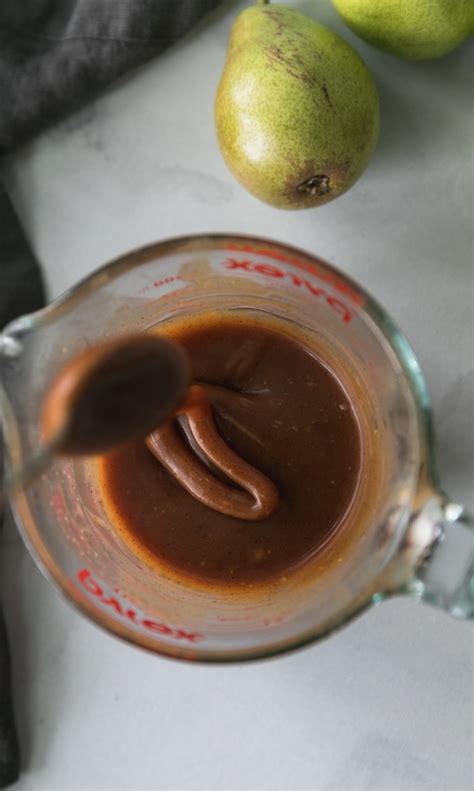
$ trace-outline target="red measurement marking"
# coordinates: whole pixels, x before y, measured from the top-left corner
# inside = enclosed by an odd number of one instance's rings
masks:
[[[351,286],[345,281],[336,275],[321,268],[314,263],[305,262],[294,256],[285,252],[281,252],[272,248],[259,247],[255,247],[247,243],[229,243],[226,248],[231,251],[248,252],[267,257],[289,264],[301,270],[315,274],[321,280],[329,284],[336,290],[344,294],[354,302],[359,305],[365,304],[365,296]]]
[[[163,286],[182,279],[180,275],[175,275],[177,276],[168,276],[162,279],[154,281],[152,285],[156,288],[159,288]]]
[[[79,581],[88,593],[95,597],[104,605],[112,609],[116,615],[128,620],[134,624],[142,627],[156,634],[166,635],[175,639],[180,639],[195,643],[205,638],[203,634],[189,631],[179,627],[173,627],[157,621],[148,617],[133,609],[126,609],[119,599],[115,597],[108,596],[101,585],[96,581],[89,570],[84,568],[77,572],[77,577]]]
[[[228,258],[223,264],[227,269],[234,270],[242,270],[246,272],[262,274],[266,277],[279,278],[288,278],[293,285],[304,289],[316,297],[324,299],[328,306],[333,310],[338,313],[345,323],[349,323],[353,317],[351,310],[339,299],[330,295],[324,288],[316,287],[308,280],[288,272],[275,266],[261,263],[256,263],[248,259],[238,260],[234,258]]]

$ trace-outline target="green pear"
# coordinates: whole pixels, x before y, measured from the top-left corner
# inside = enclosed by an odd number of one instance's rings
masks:
[[[348,26],[358,35],[374,46],[404,58],[417,60],[436,58],[450,52],[474,33],[474,0],[333,0],[334,5]]]
[[[215,115],[218,140],[226,163],[235,176],[248,191],[268,204],[282,208],[294,209],[316,206],[327,202],[344,192],[356,181],[366,167],[377,141],[379,126],[379,106],[377,92],[371,75],[361,58],[342,38],[306,16],[284,5],[258,4],[243,11],[237,19],[231,32],[227,58],[216,96]]]

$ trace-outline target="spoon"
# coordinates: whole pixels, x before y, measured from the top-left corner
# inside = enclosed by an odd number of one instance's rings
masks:
[[[180,345],[157,335],[144,333],[129,336],[91,346],[72,358],[59,372],[53,381],[42,404],[40,418],[41,447],[23,466],[6,478],[0,500],[21,486],[28,485],[49,466],[55,455],[77,456],[102,454],[112,450],[127,440],[146,435],[163,423],[184,397],[191,380],[191,367],[186,353]]]

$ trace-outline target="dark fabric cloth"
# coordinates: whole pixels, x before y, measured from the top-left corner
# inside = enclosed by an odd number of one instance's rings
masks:
[[[0,152],[6,152],[24,139],[84,102],[95,92],[125,72],[160,52],[184,35],[206,13],[217,7],[223,0],[0,0]]]
[[[4,788],[13,783],[18,779],[20,767],[20,756],[15,724],[11,692],[10,671],[10,658],[8,648],[8,643],[2,615],[0,611],[0,788]]]
[[[34,311],[44,305],[44,293],[42,280],[36,260],[28,244],[8,196],[0,184],[0,232],[1,236],[0,249],[0,329],[17,316]]]
[[[34,311],[44,305],[44,289],[39,269],[8,197],[0,185],[0,329],[17,316]],[[0,610],[0,789],[15,782],[19,774],[19,750],[13,711],[10,676],[10,661],[7,638],[2,614]],[[2,477],[1,431],[0,433],[0,482]],[[4,514],[0,513],[0,524]]]
[[[206,13],[219,6],[222,0],[0,0],[0,154],[5,154],[25,140],[82,104],[120,75],[165,49],[188,31]],[[44,291],[37,263],[28,245],[8,197],[0,182],[0,329],[18,315],[37,309],[44,303]],[[0,612],[0,789],[13,783],[19,775],[19,757],[10,690],[10,662],[3,620]]]

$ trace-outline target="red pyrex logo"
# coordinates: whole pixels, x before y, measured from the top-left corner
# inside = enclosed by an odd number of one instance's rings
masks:
[[[291,266],[313,275],[347,297],[353,302],[358,305],[364,305],[366,301],[365,295],[359,290],[337,274],[327,269],[323,266],[318,266],[317,262],[313,259],[311,262],[302,260],[288,251],[284,250],[279,250],[272,247],[266,247],[259,245],[253,245],[249,243],[231,242],[226,246],[229,251],[236,251],[240,253],[252,253],[258,255],[291,265]]]
[[[248,259],[227,258],[223,265],[230,270],[240,270],[249,273],[254,273],[277,279],[285,278],[291,282],[293,286],[301,288],[318,298],[323,299],[329,307],[339,315],[343,322],[348,323],[352,320],[353,314],[345,304],[337,298],[332,296],[323,288],[317,287],[309,280],[289,272],[272,264],[260,263],[256,263]]]
[[[94,578],[89,570],[84,568],[77,572],[77,577],[79,581],[88,593],[95,597],[105,606],[111,608],[115,614],[120,616],[124,619],[153,633],[163,635],[180,640],[185,640],[192,643],[195,643],[205,638],[202,634],[190,631],[177,627],[173,627],[150,618],[123,604],[117,597],[108,595]]]

